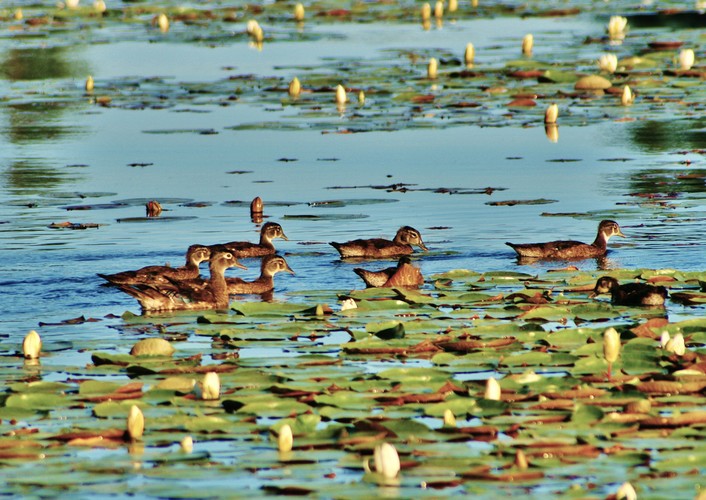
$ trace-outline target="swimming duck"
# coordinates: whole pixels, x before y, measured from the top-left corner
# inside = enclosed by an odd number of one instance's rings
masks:
[[[607,251],[607,243],[611,236],[616,236],[625,237],[620,228],[617,222],[610,220],[604,220],[599,223],[597,236],[595,240],[592,244],[588,244],[577,241],[563,241],[561,240],[544,243],[514,244],[509,242],[505,243],[512,247],[521,258],[536,259],[575,259],[592,258],[604,256]]]
[[[273,239],[278,238],[288,240],[280,224],[273,222],[267,222],[262,226],[261,230],[259,243],[254,243],[243,241],[235,241],[222,244],[238,258],[257,257],[275,254],[275,248],[272,242]]]
[[[186,262],[184,266],[175,268],[168,266],[147,266],[134,271],[126,271],[113,274],[104,274],[98,273],[99,276],[114,285],[121,284],[140,284],[169,283],[167,278],[176,279],[190,279],[197,278],[200,273],[199,266],[201,262],[209,260],[211,252],[208,247],[201,245],[191,245],[186,252]],[[243,266],[238,263],[239,268]]]
[[[238,278],[226,278],[229,294],[263,294],[274,289],[274,275],[280,272],[287,272],[293,275],[295,274],[283,257],[275,255],[264,256],[261,265],[261,273],[259,277],[253,281],[249,282]]]
[[[399,259],[397,266],[384,269],[377,271],[370,271],[360,268],[355,268],[354,272],[360,276],[365,283],[367,288],[374,287],[400,287],[417,288],[423,284],[424,279],[419,269],[413,265],[411,260],[408,256],[404,256]]]
[[[611,302],[616,305],[633,306],[659,306],[663,305],[668,295],[667,289],[663,286],[656,286],[645,283],[629,283],[620,285],[616,278],[605,276],[598,279],[591,297],[601,294],[607,293],[611,293]]]
[[[212,249],[209,266],[210,274],[208,285],[198,290],[186,288],[180,288],[176,291],[163,289],[157,285],[143,284],[118,284],[119,289],[132,296],[140,303],[143,312],[162,311],[185,310],[228,309],[229,297],[224,273],[227,268],[239,266],[236,256],[226,249]],[[173,281],[177,286],[179,281]]]
[[[342,243],[332,242],[330,243],[340,254],[342,258],[380,258],[397,257],[411,254],[413,251],[412,244],[427,252],[427,248],[423,243],[421,235],[417,230],[409,226],[403,226],[397,232],[392,241],[380,238],[364,239],[358,239]]]

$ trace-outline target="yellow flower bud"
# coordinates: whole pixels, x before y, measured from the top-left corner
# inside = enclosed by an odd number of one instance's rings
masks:
[[[204,376],[202,384],[202,399],[207,400],[215,400],[219,399],[220,395],[220,380],[218,374],[215,372],[207,372]]]
[[[438,62],[436,58],[430,58],[427,69],[427,75],[429,79],[436,79],[438,75]]]
[[[304,20],[305,16],[305,9],[302,3],[297,3],[294,7],[293,15],[295,20],[298,22],[302,22]]]
[[[424,3],[421,8],[421,17],[423,21],[427,21],[430,19],[431,15],[431,7],[429,3]]]
[[[434,7],[434,17],[439,18],[443,17],[444,11],[444,5],[442,0],[437,0]]]
[[[451,12],[456,12],[458,8],[458,4],[457,0],[449,0],[448,7],[448,11]]]
[[[388,443],[383,443],[374,447],[374,463],[376,472],[380,474],[387,479],[393,479],[399,474],[400,468],[400,463],[399,456],[394,446]]]
[[[532,54],[533,46],[533,35],[531,34],[527,34],[523,37],[522,44],[522,53],[527,56],[529,56]]]
[[[635,490],[633,486],[629,482],[625,482],[619,488],[615,495],[616,500],[637,500],[637,495]]]
[[[161,13],[158,17],[157,19],[157,23],[159,28],[161,32],[165,33],[169,31],[169,29],[170,25],[169,20],[165,13]]]
[[[450,409],[447,408],[444,412],[443,417],[443,422],[445,427],[456,427],[456,419],[453,413]]]
[[[484,397],[485,399],[494,400],[501,400],[501,389],[499,384],[496,379],[492,378],[488,378],[486,382]]]
[[[300,96],[301,92],[301,85],[299,79],[295,76],[290,82],[289,84],[288,91],[290,97],[292,98],[296,98]]]
[[[472,66],[474,62],[475,55],[475,51],[474,47],[472,43],[468,43],[466,46],[465,50],[464,55],[465,64],[468,66]]]
[[[347,96],[345,88],[340,84],[338,84],[336,88],[335,101],[338,105],[344,105],[347,101]]]
[[[39,358],[41,350],[42,344],[41,339],[39,335],[35,330],[30,330],[24,339],[22,346],[23,354],[26,359],[35,359]]]
[[[629,86],[625,85],[623,88],[623,91],[621,95],[621,104],[624,106],[628,106],[632,104],[634,100],[634,96]]]
[[[693,49],[684,49],[680,51],[678,59],[679,61],[679,65],[680,69],[685,70],[690,70],[695,62],[695,55]]]
[[[85,83],[85,90],[88,92],[92,92],[94,89],[94,81],[93,77],[89,75],[86,80]]]
[[[144,415],[138,406],[132,405],[129,411],[127,419],[127,432],[129,436],[132,440],[136,440],[142,437],[143,433],[144,433],[145,423]]]
[[[618,60],[616,55],[611,53],[607,53],[600,56],[598,60],[598,65],[600,70],[610,73],[614,73],[617,68]]]
[[[278,450],[282,453],[286,453],[291,451],[293,447],[293,435],[291,427],[287,423],[280,428],[278,436]]]
[[[545,116],[544,120],[545,124],[555,124],[557,120],[559,111],[557,103],[552,103],[554,104],[549,105],[545,111]]]
[[[185,453],[191,453],[193,450],[193,438],[190,436],[186,436],[181,440],[180,445],[181,450]]]
[[[608,363],[614,363],[618,358],[620,353],[621,345],[620,336],[616,330],[611,327],[604,331],[603,346],[603,351],[604,357]]]

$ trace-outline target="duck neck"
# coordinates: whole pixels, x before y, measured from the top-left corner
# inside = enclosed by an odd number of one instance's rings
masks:
[[[592,245],[593,246],[601,249],[604,250],[607,248],[608,238],[603,231],[599,231]]]
[[[210,273],[211,275],[209,281],[212,294],[215,301],[220,304],[225,304],[227,307],[229,295],[228,294],[226,280],[224,276],[225,268],[221,265],[211,263],[210,268]]]
[[[262,232],[260,236],[259,245],[262,247],[270,248],[274,248],[270,237],[264,232]]]

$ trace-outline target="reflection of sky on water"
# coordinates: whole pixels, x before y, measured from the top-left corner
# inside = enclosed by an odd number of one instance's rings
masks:
[[[40,314],[60,320],[78,309],[106,313],[136,308],[133,299],[99,286],[94,272],[114,272],[159,262],[181,263],[188,244],[257,239],[257,231],[244,208],[225,205],[225,201],[263,197],[267,216],[282,223],[291,241],[278,244],[298,276],[276,280],[279,292],[321,288],[345,290],[361,286],[351,264],[339,262],[328,243],[363,236],[391,237],[402,223],[419,227],[432,252],[418,261],[425,275],[457,268],[484,270],[517,269],[536,274],[554,266],[544,263],[518,266],[505,241],[526,242],[565,238],[593,241],[598,219],[611,217],[619,221],[630,238],[613,242],[606,266],[588,260],[577,264],[584,269],[629,267],[702,269],[702,212],[698,200],[673,200],[674,208],[637,204],[626,194],[639,190],[661,190],[643,177],[644,172],[658,167],[669,173],[685,168],[681,162],[696,155],[676,155],[664,126],[660,131],[660,150],[651,149],[646,123],[609,121],[578,127],[563,126],[560,114],[558,143],[549,142],[537,114],[528,113],[527,128],[461,126],[353,134],[322,133],[318,130],[286,131],[228,129],[243,124],[275,121],[293,112],[287,105],[263,106],[239,102],[229,106],[199,105],[195,113],[176,108],[131,110],[97,107],[86,98],[78,103],[51,106],[18,116],[6,107],[2,114],[4,163],[2,174],[6,181],[0,198],[0,243],[12,262],[9,276],[12,322],[31,327]],[[442,49],[459,57],[469,40],[475,44],[478,64],[501,67],[505,60],[519,57],[519,41],[525,32],[535,32],[535,57],[540,59],[603,29],[596,24],[570,19],[534,19],[468,20],[425,32],[417,25],[339,25],[306,29],[336,35],[314,42],[266,43],[261,53],[243,43],[214,47],[183,44],[126,42],[80,46],[53,54],[95,74],[98,87],[114,80],[158,76],[178,82],[218,82],[233,74],[278,75],[287,79],[304,66],[322,67],[329,60],[364,58],[384,62],[388,51],[408,48],[430,54]],[[144,208],[134,204],[111,210],[64,211],[60,206],[102,203],[128,198],[164,199],[183,198],[212,203],[204,208],[185,207],[180,203],[165,204],[165,215],[193,219],[145,223],[120,223],[116,220],[143,216]],[[389,198],[396,203],[327,207],[307,205],[315,200]],[[80,231],[49,230],[48,224],[65,220],[103,224],[99,229]],[[67,85],[82,88],[84,75],[63,78],[40,81],[47,93]],[[390,184],[411,183],[410,192],[328,188]],[[413,189],[455,188],[475,189],[499,188],[491,194],[443,194]],[[553,199],[555,204],[490,206],[487,201]],[[581,47],[587,60],[577,63],[592,68],[601,46]],[[45,291],[38,314],[27,309],[38,286]],[[33,83],[0,81],[0,86],[21,94]],[[347,125],[330,104],[331,130]],[[341,217],[324,219],[286,218],[299,215]],[[255,278],[258,266],[251,264],[244,278]],[[296,202],[291,206],[273,206],[273,201]],[[43,186],[35,181],[43,176],[53,184]],[[365,106],[375,106],[375,95],[370,96]],[[216,134],[198,134],[197,130],[215,130]],[[562,113],[583,113],[579,107]],[[688,212],[693,218],[673,217]],[[566,215],[544,218],[543,213]]]

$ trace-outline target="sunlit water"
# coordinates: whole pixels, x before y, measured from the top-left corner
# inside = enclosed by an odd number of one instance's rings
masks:
[[[641,174],[650,169],[690,172],[701,158],[672,149],[648,150],[634,141],[636,123],[609,121],[578,127],[560,127],[558,143],[548,141],[541,120],[529,119],[527,128],[463,126],[355,134],[323,134],[318,131],[228,130],[234,125],[274,120],[288,113],[287,107],[202,105],[197,109],[127,110],[96,107],[87,100],[84,105],[68,107],[59,114],[48,115],[34,139],[12,136],[18,126],[9,114],[3,117],[3,184],[0,190],[0,240],[2,247],[2,333],[19,339],[28,329],[82,315],[97,318],[139,309],[133,298],[101,285],[97,272],[108,273],[166,262],[181,264],[188,244],[257,239],[259,226],[251,222],[247,208],[225,202],[263,197],[267,219],[281,222],[290,241],[276,241],[297,276],[277,276],[276,300],[299,300],[288,292],[317,289],[351,290],[363,284],[352,271],[354,264],[340,261],[328,242],[375,236],[391,238],[401,224],[420,229],[430,250],[417,261],[425,275],[457,268],[485,271],[504,269],[538,272],[564,264],[551,262],[519,267],[506,241],[524,242],[563,238],[593,241],[598,219],[616,218],[629,238],[613,242],[605,267],[704,269],[704,224],[702,194],[670,201],[671,206],[639,205],[634,197]],[[568,36],[575,43],[596,28],[586,21],[545,19],[513,20],[489,20],[446,24],[443,30],[422,31],[417,25],[312,27],[330,35],[324,43],[270,44],[260,52],[244,44],[217,48],[181,44],[128,42],[75,47],[76,79],[2,83],[10,91],[83,85],[83,70],[107,79],[157,76],[192,82],[223,79],[226,67],[236,67],[239,73],[292,74],[288,67],[295,58],[302,66],[318,64],[327,58],[364,56],[379,59],[384,50],[438,45],[450,50],[465,46],[471,32],[479,50],[487,46],[490,60],[501,60],[517,56],[505,48],[507,33],[544,32],[546,40]],[[48,338],[110,339],[104,322],[48,328]],[[121,222],[117,219],[143,217],[146,199],[162,200],[165,220]],[[66,211],[65,206],[123,201],[130,203],[123,208]],[[101,224],[96,230],[50,229],[48,224],[65,221]],[[392,201],[331,207],[309,205],[318,201],[365,199]],[[389,185],[397,182],[432,190],[399,192],[351,186]],[[551,199],[554,203],[540,205],[490,206],[487,201]],[[440,194],[434,188],[482,189],[497,188],[492,194]],[[331,105],[331,123],[345,125],[353,109],[340,113]],[[249,260],[250,270],[237,274],[250,278],[258,275],[258,262]],[[596,212],[582,217],[542,217],[542,213],[563,214]],[[202,130],[216,133],[154,133],[162,130]],[[581,268],[594,269],[596,261],[578,262]],[[189,201],[205,202],[203,207],[184,206]],[[539,45],[537,55],[550,50]],[[369,263],[371,269],[388,263]]]

